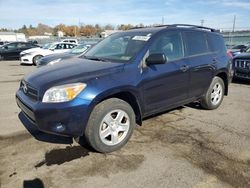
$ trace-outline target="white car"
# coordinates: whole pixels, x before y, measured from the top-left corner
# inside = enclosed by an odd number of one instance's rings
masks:
[[[41,48],[34,48],[26,50],[21,52],[20,55],[21,64],[32,64],[37,65],[38,60],[44,56],[56,53],[63,53],[68,51],[77,46],[77,44],[71,43],[59,42],[55,42],[57,43],[50,43],[45,45]]]

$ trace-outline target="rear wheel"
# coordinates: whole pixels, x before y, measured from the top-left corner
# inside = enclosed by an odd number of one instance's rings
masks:
[[[85,137],[87,141],[95,150],[100,152],[105,153],[111,152],[119,149],[127,143],[132,134],[134,128],[136,124],[135,119],[135,115],[133,110],[131,106],[126,102],[122,100],[116,98],[112,98],[104,101],[97,105],[92,112],[89,119],[85,132]]]
[[[224,81],[219,77],[215,77],[210,85],[210,86],[205,95],[201,100],[201,106],[206,109],[213,110],[211,109],[215,109],[219,107],[223,100],[225,88]]]
[[[33,57],[33,64],[36,65],[38,64],[38,60],[42,58],[44,56],[40,55],[35,55],[37,56]]]

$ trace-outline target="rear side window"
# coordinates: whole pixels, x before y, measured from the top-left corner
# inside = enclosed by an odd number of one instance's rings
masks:
[[[225,53],[226,51],[226,49],[223,37],[219,35],[211,34],[209,34],[208,37],[208,43],[210,50],[210,51],[215,52],[221,52]]]
[[[209,52],[207,42],[205,33],[201,32],[197,32],[194,31],[190,32],[185,32],[183,33],[184,35],[186,50],[186,56],[200,55],[201,54],[207,53]]]

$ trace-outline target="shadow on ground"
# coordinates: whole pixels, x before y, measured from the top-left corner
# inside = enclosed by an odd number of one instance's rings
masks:
[[[44,186],[43,181],[38,178],[37,178],[33,180],[24,180],[23,184],[23,188],[44,188]]]

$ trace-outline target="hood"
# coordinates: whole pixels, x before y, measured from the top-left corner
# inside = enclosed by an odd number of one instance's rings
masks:
[[[234,57],[236,58],[234,59],[238,58],[245,59],[249,59],[250,61],[250,53],[242,53],[240,54]]]
[[[47,50],[39,47],[35,47],[37,48],[33,48],[26,50],[22,51],[21,54],[31,53],[34,52],[43,50]]]
[[[123,69],[124,64],[122,63],[104,62],[100,61],[96,61],[79,58],[71,58],[70,60],[66,60],[61,63],[57,64],[53,66],[45,66],[40,68],[25,76],[24,80],[29,83],[32,87],[37,88],[41,90],[46,90],[52,86],[64,84],[78,82],[86,82],[91,79],[100,77],[114,72],[118,72]]]

